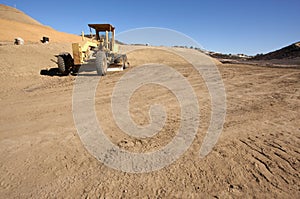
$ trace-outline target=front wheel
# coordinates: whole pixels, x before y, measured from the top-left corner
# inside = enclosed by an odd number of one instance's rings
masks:
[[[96,55],[96,66],[97,74],[103,76],[105,76],[107,71],[107,61],[105,53],[102,51],[98,51]]]

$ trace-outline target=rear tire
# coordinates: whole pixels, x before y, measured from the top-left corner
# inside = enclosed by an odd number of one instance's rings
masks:
[[[68,73],[66,69],[65,62],[62,56],[58,56],[57,60],[59,72],[64,75],[67,75]]]
[[[57,61],[59,72],[64,75],[68,75],[70,72],[71,67],[72,69],[73,61],[72,56],[68,53],[66,54],[61,54],[57,57]]]
[[[96,55],[96,66],[97,74],[103,76],[105,76],[107,71],[107,61],[105,53],[102,51],[98,51]]]
[[[123,66],[123,69],[127,69],[128,68],[127,57],[125,54],[123,57],[123,64],[122,62]]]

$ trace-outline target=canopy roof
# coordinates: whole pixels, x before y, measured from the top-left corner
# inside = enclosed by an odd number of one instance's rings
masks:
[[[99,32],[104,31],[114,31],[115,27],[114,27],[110,24],[88,24],[89,27],[94,29]]]

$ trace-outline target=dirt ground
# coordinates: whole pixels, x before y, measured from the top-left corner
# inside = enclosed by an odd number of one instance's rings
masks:
[[[81,143],[74,124],[72,112],[72,96],[73,86],[76,76],[58,76],[40,75],[41,69],[56,68],[54,55],[60,52],[71,51],[71,43],[51,43],[47,45],[41,44],[33,44],[21,46],[0,46],[0,60],[1,64],[0,77],[0,194],[2,198],[164,198],[300,198],[300,172],[300,70],[296,69],[272,68],[242,65],[217,65],[225,85],[227,100],[227,114],[222,134],[212,152],[203,159],[199,159],[199,150],[210,120],[210,98],[204,81],[189,64],[182,59],[160,49],[151,48],[133,52],[128,55],[132,68],[150,61],[170,65],[186,77],[193,87],[198,97],[201,114],[201,121],[196,138],[191,146],[177,161],[161,170],[149,173],[135,174],[126,173],[109,168],[89,154]],[[98,87],[96,97],[96,109],[99,122],[112,142],[127,150],[144,152],[159,149],[170,141],[178,128],[180,120],[180,111],[178,103],[172,93],[166,89],[155,85],[142,86],[131,98],[130,110],[134,121],[142,126],[149,122],[148,113],[149,105],[158,102],[164,105],[168,115],[165,127],[154,138],[140,139],[129,137],[116,127],[110,110],[110,99],[113,86],[126,71],[110,73],[102,79]]]

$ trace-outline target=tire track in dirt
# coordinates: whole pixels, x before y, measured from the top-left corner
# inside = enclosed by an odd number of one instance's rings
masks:
[[[240,143],[247,148],[245,155],[246,160],[250,161],[255,165],[255,169],[250,170],[250,171],[258,183],[264,180],[273,187],[282,191],[284,191],[281,184],[287,184],[285,185],[297,187],[300,177],[298,172],[300,168],[300,163],[299,159],[295,158],[293,150],[289,149],[284,149],[282,144],[278,144],[278,143],[272,140],[266,140],[258,136],[254,137],[249,137],[246,139],[239,139]],[[298,138],[293,138],[298,140],[294,144],[300,143],[299,142]]]

